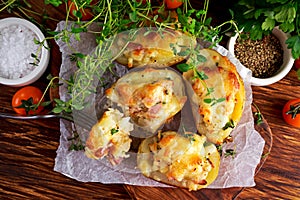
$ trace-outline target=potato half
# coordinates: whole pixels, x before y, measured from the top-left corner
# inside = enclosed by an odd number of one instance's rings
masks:
[[[125,115],[126,116],[130,117],[132,122],[143,129],[153,133],[177,113],[181,110],[187,99],[185,94],[183,80],[180,74],[171,69],[160,69],[144,68],[146,69],[135,70],[123,76],[110,88],[106,92],[107,97],[113,102],[118,104],[122,109]]]
[[[214,181],[218,174],[220,162],[220,156],[218,151],[214,144],[206,142],[206,137],[194,133],[178,134],[177,132],[167,131],[146,139],[140,144],[137,159],[138,167],[145,176],[161,182],[195,191],[206,187]]]
[[[193,113],[198,131],[201,134],[206,135],[208,140],[216,144],[220,144],[224,142],[231,132],[236,126],[242,116],[245,99],[245,90],[243,81],[237,71],[235,66],[231,63],[227,57],[223,56],[216,51],[211,49],[204,49],[199,51],[199,54],[205,57],[207,61],[200,63],[197,67],[197,73],[203,74],[202,78],[197,77],[194,70],[190,70],[182,74],[189,84],[189,90],[188,94],[192,103]]]
[[[143,28],[120,33],[116,37],[114,45],[115,49],[114,52],[120,52],[118,58],[117,56],[116,61],[130,68],[135,67],[150,65],[153,67],[163,67],[170,66],[174,64],[178,63],[184,60],[186,56],[180,55],[180,52],[182,52],[189,48],[193,47],[196,43],[196,39],[183,33],[179,31],[175,31],[170,29],[159,29],[152,27],[153,28]]]

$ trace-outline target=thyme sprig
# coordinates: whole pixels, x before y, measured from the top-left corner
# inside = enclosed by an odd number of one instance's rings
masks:
[[[41,28],[46,32],[47,36],[44,41],[35,41],[39,46],[44,46],[46,40],[62,40],[72,49],[70,42],[72,37],[79,41],[81,40],[81,33],[90,32],[95,34],[98,46],[93,55],[83,55],[75,51],[70,57],[76,62],[78,70],[72,77],[73,80],[61,80],[67,84],[70,92],[72,89],[71,99],[65,102],[61,100],[54,100],[56,107],[52,112],[69,112],[73,109],[81,110],[88,102],[85,98],[96,92],[96,84],[101,80],[103,72],[111,67],[111,62],[115,59],[117,55],[111,55],[111,46],[115,35],[121,32],[148,26],[155,27],[159,30],[163,30],[166,28],[174,30],[179,30],[192,36],[212,43],[212,46],[216,44],[222,39],[221,32],[222,27],[229,24],[236,28],[236,26],[233,20],[227,21],[218,26],[214,27],[211,24],[212,19],[207,17],[208,15],[209,0],[205,0],[203,9],[198,10],[193,8],[189,0],[184,1],[183,6],[175,11],[171,11],[166,9],[164,4],[158,4],[152,1],[145,4],[141,1],[133,0],[117,1],[119,0],[100,0],[95,4],[90,0],[72,0],[72,2],[78,10],[86,8],[92,9],[94,16],[90,21],[83,21],[80,11],[70,14],[72,12],[67,0],[43,0],[47,4],[57,7],[64,4],[66,9],[65,28],[60,31],[52,31],[46,28]],[[191,62],[187,65],[182,65],[178,68],[194,69],[195,78],[200,79],[207,91],[208,96],[215,90],[206,86],[205,80],[208,78],[204,72],[197,70],[196,66],[200,62],[204,62],[205,58],[197,53],[198,49],[193,49],[193,52],[180,52],[189,54]],[[37,21],[29,13],[31,5],[25,0],[10,0],[6,2],[1,0],[3,6],[0,11],[6,10],[9,12],[15,12],[16,10],[38,25]],[[89,26],[94,23],[98,23],[101,27],[101,31],[95,32],[89,30]],[[53,20],[58,21],[44,13],[30,13],[34,15],[40,14],[44,20]],[[213,104],[223,101],[223,98],[218,99],[213,97],[206,100]],[[59,77],[50,80],[47,90],[54,85],[53,81]],[[38,58],[37,53],[32,56]],[[75,20],[71,24],[69,20]],[[71,18],[74,14],[75,18]]]

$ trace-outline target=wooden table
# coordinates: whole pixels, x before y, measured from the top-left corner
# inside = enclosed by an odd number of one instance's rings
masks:
[[[292,70],[286,77],[277,83],[264,87],[253,87],[253,98],[267,121],[273,133],[273,149],[261,169],[255,177],[256,186],[249,188],[234,188],[223,190],[210,190],[206,193],[189,192],[183,189],[173,188],[153,188],[116,184],[108,185],[97,183],[83,183],[69,178],[59,173],[53,171],[54,161],[59,143],[60,132],[58,119],[36,120],[27,121],[8,119],[1,119],[0,130],[0,199],[154,199],[268,199],[300,199],[300,168],[299,164],[300,156],[300,129],[291,127],[284,122],[281,116],[282,107],[288,99],[300,98],[300,82],[297,78],[295,70]],[[45,77],[50,73],[57,74],[61,63],[61,56],[57,45],[52,40],[51,60],[47,71],[44,76],[32,85],[44,89],[48,82]],[[13,112],[10,103],[12,96],[18,88],[0,85],[0,112]],[[46,8],[47,12],[59,20],[64,20],[64,7],[55,8],[32,1],[28,2],[34,2],[32,10],[41,12]],[[56,26],[56,22],[47,21],[46,26],[53,30]],[[16,14],[0,13],[0,18],[11,16],[16,16]]]

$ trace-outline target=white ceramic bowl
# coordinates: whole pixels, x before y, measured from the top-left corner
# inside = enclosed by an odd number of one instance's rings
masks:
[[[282,32],[278,27],[275,27],[272,32],[280,41],[281,44],[283,48],[284,53],[283,58],[283,63],[279,70],[271,77],[267,78],[261,78],[251,77],[251,85],[258,86],[264,86],[272,84],[280,80],[286,76],[293,66],[294,60],[291,53],[291,50],[287,48],[287,46],[285,43],[288,37],[286,33]],[[229,51],[233,56],[234,54],[234,45],[235,45],[238,34],[234,35],[236,36],[230,38],[228,42],[227,47]],[[241,65],[244,67],[246,66]]]
[[[37,66],[28,74],[20,78],[13,79],[5,78],[1,77],[1,73],[0,76],[0,83],[5,85],[17,87],[28,85],[34,82],[40,78],[43,74],[47,68],[49,61],[50,55],[50,51],[48,50],[44,47],[42,47],[40,60]],[[5,18],[0,20],[0,30],[6,27],[13,25],[21,26],[25,27],[33,32],[36,36],[38,41],[43,41],[45,38],[43,34],[39,28],[29,21],[24,19],[12,17],[8,18]],[[47,43],[45,41],[44,46],[48,47]],[[33,52],[31,53],[35,53],[37,52]],[[12,67],[14,66],[9,66]]]

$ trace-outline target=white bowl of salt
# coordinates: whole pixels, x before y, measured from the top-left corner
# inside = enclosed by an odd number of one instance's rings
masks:
[[[21,18],[9,17],[11,18],[5,18],[0,20],[0,83],[5,85],[17,87],[28,85],[34,82],[40,78],[48,67],[49,60],[50,56],[50,52],[48,49],[48,45],[43,34],[39,28],[29,21]]]

